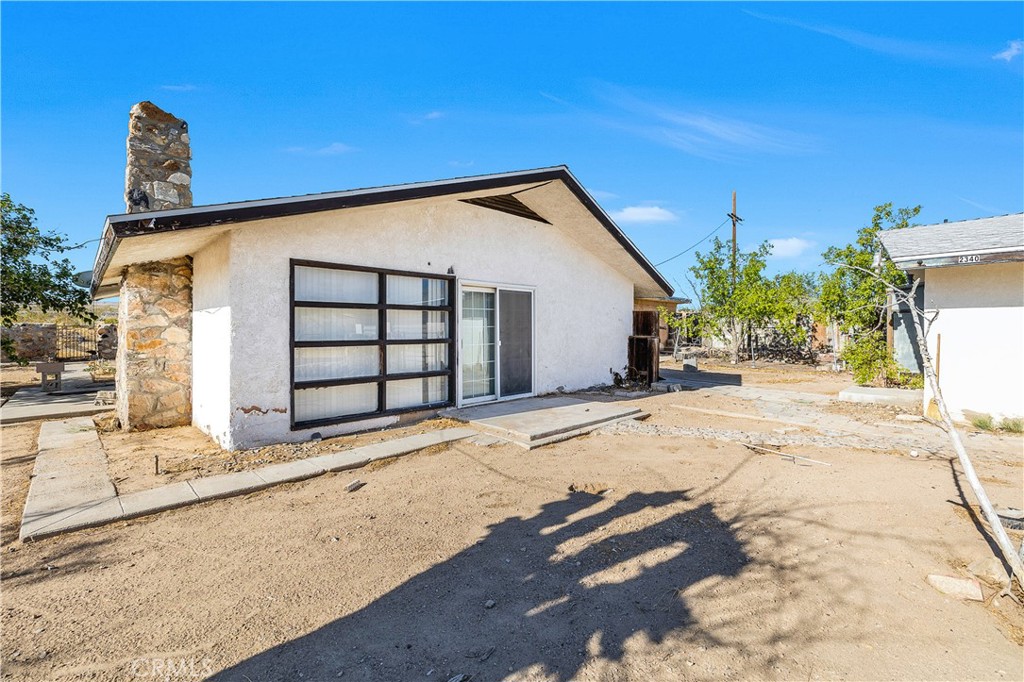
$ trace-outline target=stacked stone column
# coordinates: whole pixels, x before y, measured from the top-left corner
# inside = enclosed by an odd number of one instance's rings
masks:
[[[191,424],[191,367],[192,263],[188,256],[168,260],[130,265],[123,271],[119,299],[117,362],[117,414],[123,429],[138,430]],[[126,211],[132,213],[188,207],[192,205],[189,137],[186,123],[147,101],[132,106],[129,125],[125,196]]]
[[[117,412],[123,429],[137,430],[191,424],[191,346],[192,272],[191,258],[186,258],[128,266],[123,276],[120,292],[117,362]]]

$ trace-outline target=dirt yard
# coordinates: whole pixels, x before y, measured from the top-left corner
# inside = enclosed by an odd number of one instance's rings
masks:
[[[819,368],[814,366],[763,361],[752,362],[746,361],[735,364],[716,358],[699,358],[699,371],[720,380],[730,378],[745,385],[766,386],[776,388],[817,393],[833,396],[853,383],[850,372],[834,372],[824,367]],[[668,356],[661,356],[661,366],[670,369],[682,369],[682,364],[674,361]]]
[[[108,458],[108,473],[120,495],[205,476],[248,470],[270,464],[317,456],[433,430],[464,425],[452,420],[441,418],[429,419],[398,428],[330,438],[315,442],[280,444],[233,452],[224,450],[208,436],[193,426],[158,429],[144,432],[126,433],[109,428],[114,413],[104,413],[93,419],[98,424],[101,442]]]
[[[698,390],[636,399],[652,416],[635,430],[611,429],[529,452],[507,444],[484,447],[465,442],[399,459],[389,466],[331,475],[110,526],[26,544],[9,540],[17,466],[34,455],[30,431],[3,431],[2,651],[5,680],[213,679],[218,680],[448,680],[459,673],[483,680],[711,680],[715,679],[1024,680],[1024,609],[989,586],[982,604],[941,595],[925,581],[928,573],[965,576],[968,563],[992,553],[955,465],[939,446],[914,458],[905,443],[934,437],[914,424],[887,449],[849,447],[811,427],[786,427],[785,419],[809,416],[831,429],[846,417],[804,403],[772,414],[759,402]],[[979,436],[969,442],[994,503],[1021,506],[1022,440],[1018,437]],[[739,429],[794,454],[833,465],[804,464],[712,436]],[[863,416],[865,428],[888,428],[881,415]],[[343,486],[358,475],[368,485],[346,494]],[[808,382],[791,382],[772,387],[805,392]]]
[[[34,366],[20,366],[13,364],[5,364],[0,370],[0,399],[6,399],[12,395],[21,388],[26,388],[40,385],[40,375],[35,372]]]

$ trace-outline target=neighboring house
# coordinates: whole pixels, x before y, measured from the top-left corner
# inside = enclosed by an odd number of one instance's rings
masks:
[[[923,374],[923,362],[920,352],[920,346],[909,303],[902,300],[897,301],[895,296],[891,292],[888,296],[888,303],[887,348],[892,354],[899,368],[917,374]],[[923,311],[925,303],[925,286],[922,280],[915,293],[915,306]],[[905,294],[909,294],[911,286],[900,287]]]
[[[879,238],[889,256],[897,266],[921,280],[925,286],[924,307],[928,315],[938,314],[927,339],[927,346],[937,371],[943,396],[955,419],[965,419],[965,412],[983,413],[999,418],[1024,416],[1024,217],[1024,213],[880,232]],[[933,395],[926,381],[923,406],[926,411]]]
[[[564,166],[465,178],[263,200],[192,207],[187,124],[149,103],[133,106],[128,143],[127,213],[107,217],[93,275],[93,297],[119,296],[118,413],[123,429],[141,429],[192,423],[229,449],[384,427],[441,407],[515,398],[606,383],[625,366],[635,299],[672,295],[671,287]],[[584,344],[571,338],[580,329],[588,330]]]

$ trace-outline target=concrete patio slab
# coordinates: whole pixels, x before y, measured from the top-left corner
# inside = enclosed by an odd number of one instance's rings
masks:
[[[113,390],[114,383],[93,383],[86,369],[86,363],[66,363],[66,370],[63,374],[62,383],[63,390],[53,394],[43,392],[41,387],[21,388],[0,407],[0,423],[16,423],[44,419],[64,419],[77,416],[87,416],[113,410],[112,406],[98,406],[94,404],[96,393],[101,390]]]
[[[898,406],[921,411],[923,403],[923,390],[913,390],[893,388],[881,388],[857,386],[851,386],[839,392],[838,396],[839,400],[847,402],[862,403]]]
[[[180,482],[147,490],[130,493],[119,496],[125,518],[140,516],[176,508],[201,501],[187,480]]]
[[[566,396],[532,398],[467,407],[443,412],[444,416],[467,422],[477,429],[509,440],[529,449],[560,440],[574,437],[619,420],[641,418],[647,415],[638,408],[621,402],[604,403],[587,401]]]
[[[201,502],[202,501],[243,494],[264,488],[270,485],[253,471],[238,472],[193,479],[188,482]]]

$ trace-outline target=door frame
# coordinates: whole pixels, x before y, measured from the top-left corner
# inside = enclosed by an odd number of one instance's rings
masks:
[[[477,280],[460,279],[456,281],[457,290],[455,310],[457,323],[456,327],[455,354],[456,407],[460,407],[486,403],[501,402],[535,396],[537,383],[536,312],[536,287],[528,285],[510,284]],[[467,399],[463,399],[462,369],[463,293],[464,288],[492,290],[495,296],[495,391],[493,395]],[[500,389],[500,297],[498,293],[502,290],[528,292],[531,296],[531,393],[520,393],[510,396],[502,396]]]

